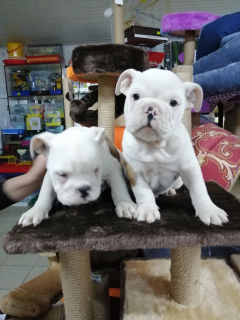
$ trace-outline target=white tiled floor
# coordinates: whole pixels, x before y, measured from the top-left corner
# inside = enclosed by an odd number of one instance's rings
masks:
[[[15,255],[7,255],[4,251],[2,245],[2,238],[17,222],[22,213],[26,211],[29,207],[22,207],[12,206],[4,210],[0,211],[0,238],[1,236],[0,245],[0,298],[9,292],[9,290],[13,289],[17,287],[23,283],[33,278],[42,273],[48,269],[48,262],[47,257],[37,254]]]
[[[10,256],[5,253],[2,247],[2,239],[3,235],[13,227],[17,222],[21,214],[27,210],[27,207],[10,207],[0,212],[0,238],[1,236],[0,245],[0,298],[9,292],[8,291],[16,287],[40,274],[48,269],[48,264],[47,257],[36,254],[18,255],[12,255]],[[231,192],[240,198],[240,180],[238,180]]]

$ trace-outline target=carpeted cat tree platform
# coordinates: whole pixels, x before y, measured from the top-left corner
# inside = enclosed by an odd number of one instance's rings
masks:
[[[171,259],[171,269],[169,260],[157,263],[157,267],[140,267],[141,273],[146,280],[142,283],[140,277],[135,277],[133,281],[140,279],[140,292],[147,290],[145,297],[147,298],[150,291],[156,296],[155,303],[150,306],[149,301],[145,299],[137,301],[134,287],[131,282],[129,291],[127,282],[124,282],[125,292],[122,297],[122,318],[127,319],[175,319],[188,319],[201,320],[210,319],[206,314],[203,303],[210,296],[219,295],[219,301],[223,301],[220,292],[215,290],[216,285],[221,288],[224,283],[224,288],[220,291],[224,291],[226,287],[231,288],[234,282],[235,287],[232,300],[238,299],[236,306],[238,312],[231,319],[236,319],[240,312],[240,285],[234,277],[226,276],[225,265],[223,269],[227,284],[219,281],[213,283],[210,295],[206,295],[208,288],[202,286],[201,274],[200,246],[227,246],[240,245],[240,203],[236,198],[214,183],[206,183],[211,199],[228,213],[230,222],[221,227],[205,225],[195,217],[188,191],[183,186],[174,197],[161,196],[156,200],[161,209],[161,220],[150,224],[127,219],[119,219],[114,212],[114,207],[109,190],[105,191],[96,202],[78,207],[57,207],[53,208],[51,217],[36,227],[30,226],[23,228],[17,225],[4,237],[4,249],[8,254],[51,252],[59,252],[66,319],[71,320],[88,320],[109,319],[107,303],[102,294],[97,295],[92,285],[89,254],[90,250],[109,251],[124,250],[144,248],[172,248]],[[93,46],[78,47],[74,52],[72,69],[69,70],[69,76],[78,80],[95,81],[99,83],[100,104],[98,117],[99,125],[105,127],[108,136],[113,142],[114,134],[113,122],[114,118],[114,88],[117,77],[124,69],[131,68],[143,70],[147,68],[147,57],[144,51],[123,45],[123,6],[114,4],[114,17],[115,31],[120,28],[119,37],[115,36],[116,50],[110,45],[99,46],[100,53],[106,55],[106,60],[102,59],[99,66],[99,59],[94,58]],[[187,65],[174,70],[183,81],[192,81],[192,69]],[[216,267],[204,281],[209,283],[216,272]],[[128,280],[132,269],[132,265],[126,270],[124,279]],[[181,310],[181,318],[174,314],[170,305],[177,310]],[[93,302],[94,294],[98,301],[97,312]],[[198,306],[192,318],[187,316]],[[119,60],[119,51],[123,52],[122,61]],[[115,65],[120,67],[114,72],[111,67]],[[188,116],[185,124],[191,127]],[[163,298],[168,302],[162,305]],[[224,318],[211,317],[211,320]],[[171,271],[171,283],[170,280],[169,267]],[[109,63],[111,57],[114,64]],[[151,287],[153,283],[158,287]],[[165,306],[161,312],[161,305]],[[152,269],[158,270],[155,274]],[[130,60],[131,66],[127,65]]]
[[[91,284],[90,274],[86,278],[86,272],[79,256],[88,254],[89,250],[111,251],[144,248],[188,248],[191,253],[191,248],[203,246],[232,246],[239,245],[240,239],[240,203],[235,197],[213,182],[208,182],[207,186],[210,196],[215,204],[224,209],[229,215],[229,222],[223,226],[204,225],[198,218],[194,217],[194,211],[187,189],[183,186],[174,197],[161,196],[157,199],[157,203],[161,208],[161,220],[151,224],[127,219],[119,219],[115,213],[110,191],[106,190],[96,202],[76,207],[68,207],[60,206],[53,209],[50,219],[44,221],[37,227],[29,226],[24,228],[16,226],[4,237],[4,249],[9,254],[17,254],[51,252],[60,252],[60,258],[61,268],[65,268],[62,275],[65,308],[69,308],[70,316],[66,319],[94,319],[91,309],[92,303],[90,292]],[[174,312],[180,312],[182,316],[175,316],[177,320],[186,319],[194,320],[203,319],[239,319],[240,311],[240,285],[233,273],[225,263],[218,261],[208,269],[207,261],[200,262],[200,254],[192,271],[191,266],[183,263],[185,270],[184,279],[172,278],[170,283],[170,261],[134,261],[126,262],[124,287],[125,295],[122,289],[123,319],[174,319]],[[195,294],[198,298],[191,307],[178,304],[172,297],[172,287],[178,283],[179,295],[186,294],[189,289],[189,275],[196,272]],[[208,317],[205,312],[214,312],[216,306],[212,305],[218,300],[217,309],[222,305],[224,311],[221,317]],[[229,305],[234,312],[238,312],[238,316],[223,318]],[[64,282],[71,281],[70,285],[66,287]],[[79,290],[83,296],[79,298]],[[85,309],[85,315],[81,315]],[[230,311],[229,315],[234,315]]]

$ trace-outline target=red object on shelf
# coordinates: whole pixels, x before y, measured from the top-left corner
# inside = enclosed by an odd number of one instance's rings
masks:
[[[0,173],[25,173],[29,171],[27,170],[29,170],[31,166],[27,165],[23,165],[19,166],[15,165],[0,165]]]
[[[4,59],[3,62],[5,65],[23,65],[27,64],[27,60],[25,59]]]
[[[55,54],[57,55],[47,55],[31,56],[27,56],[27,63],[30,64],[47,63],[53,63],[62,62],[63,60],[60,55]]]
[[[157,67],[158,64],[161,63],[164,58],[165,53],[159,52],[149,52],[148,50],[149,57],[150,67]]]

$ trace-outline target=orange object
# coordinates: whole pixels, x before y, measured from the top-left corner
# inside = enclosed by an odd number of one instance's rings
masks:
[[[122,141],[125,128],[126,127],[115,127],[115,134],[114,143],[117,149],[119,149],[122,153]]]
[[[27,63],[31,64],[38,63],[54,63],[61,62],[62,60],[62,58],[58,55],[42,55],[38,56],[27,56]]]
[[[73,81],[77,81],[91,83],[95,83],[98,81],[85,80],[81,77],[85,75],[83,74],[75,74],[72,67],[73,66],[69,66],[66,70],[66,77]]]
[[[120,288],[109,288],[109,296],[111,297],[120,298]]]
[[[23,55],[23,45],[19,43],[8,43],[6,44],[7,48],[7,52],[10,58],[18,57],[22,57]]]

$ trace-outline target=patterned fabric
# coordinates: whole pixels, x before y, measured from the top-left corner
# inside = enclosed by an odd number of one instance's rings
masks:
[[[221,94],[205,97],[204,98],[206,101],[211,102],[217,103],[218,101],[227,100],[234,98],[236,96],[240,95],[240,91],[236,91],[232,92],[229,92]]]
[[[236,180],[240,173],[240,137],[236,136],[225,130],[215,125],[215,124],[208,123],[195,128],[192,132],[192,141],[195,152],[203,173],[204,180],[207,181],[213,180],[223,187],[228,190]]]

